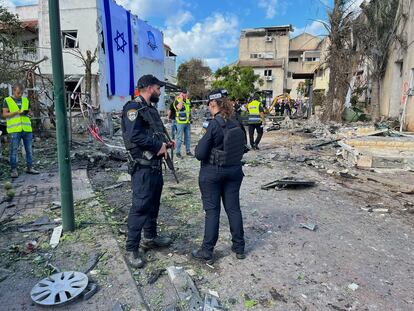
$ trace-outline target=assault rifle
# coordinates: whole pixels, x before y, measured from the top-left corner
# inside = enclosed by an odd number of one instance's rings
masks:
[[[167,151],[167,155],[165,159],[166,164],[169,169],[172,173],[178,185],[179,182],[174,165],[173,160],[173,150],[174,144],[168,133],[168,132],[164,125],[163,126],[163,132],[162,134],[163,138],[162,140],[166,143],[167,147],[167,149],[171,149],[171,156]]]

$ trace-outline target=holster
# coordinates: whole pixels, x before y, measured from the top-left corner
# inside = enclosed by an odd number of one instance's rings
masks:
[[[150,168],[158,170],[162,170],[161,169],[162,160],[148,160],[140,158],[136,159],[132,159],[134,160],[129,159],[128,162],[128,173],[131,175],[133,175],[136,169],[140,167]]]

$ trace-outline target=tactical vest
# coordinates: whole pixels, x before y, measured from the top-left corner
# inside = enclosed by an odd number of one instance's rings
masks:
[[[176,111],[176,122],[179,124],[186,124],[190,122],[190,117],[191,109],[190,100],[188,99],[187,98],[185,102],[183,102],[183,104],[185,109],[183,110],[177,110],[177,108],[175,104],[174,103],[174,107]],[[178,103],[182,102],[182,99],[177,99]]]
[[[247,106],[249,114],[248,120],[248,124],[261,124],[262,122],[262,120],[260,116],[260,107],[261,103],[259,101],[255,100],[254,100],[247,105]]]
[[[134,100],[137,104],[138,108],[137,111],[138,115],[133,124],[132,127],[134,127],[136,121],[139,116],[141,116],[143,120],[149,124],[150,126],[148,130],[148,136],[154,136],[160,137],[161,133],[163,133],[163,126],[162,122],[160,118],[154,118],[151,114],[150,108],[147,104],[143,103],[141,98],[139,97]],[[122,135],[126,150],[130,150],[139,146],[131,141],[127,135],[124,126],[124,120],[122,123]],[[122,118],[126,117],[125,113],[124,111]],[[162,140],[161,138],[158,139]]]
[[[243,155],[245,152],[246,139],[245,134],[238,124],[231,120],[224,120],[220,115],[215,117],[214,121],[218,123],[220,127],[223,131],[223,149],[213,148],[210,155],[209,163],[215,165],[221,166],[240,165]]]
[[[7,132],[10,133],[28,132],[32,132],[31,122],[29,117],[21,114],[22,115],[16,115],[12,117],[6,119],[7,121]],[[20,110],[17,104],[11,96],[5,98],[8,108],[10,112],[16,112]],[[26,97],[22,97],[22,105],[21,110],[25,111],[29,111],[29,102]]]

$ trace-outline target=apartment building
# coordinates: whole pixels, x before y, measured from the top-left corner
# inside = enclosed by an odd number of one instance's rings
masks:
[[[273,98],[285,92],[290,92],[293,98],[298,97],[297,88],[300,82],[304,82],[306,78],[313,78],[314,71],[319,64],[320,58],[320,48],[321,38],[305,33],[291,39],[289,35],[293,30],[292,24],[280,26],[246,29],[241,31],[239,47],[239,58],[237,65],[243,67],[249,67],[253,68],[254,72],[259,75],[264,82],[263,86],[258,86],[260,90],[269,92]]]

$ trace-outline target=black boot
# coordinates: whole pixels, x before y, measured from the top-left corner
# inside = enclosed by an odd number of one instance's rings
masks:
[[[213,262],[214,262],[212,253],[209,252],[203,249],[200,249],[192,251],[192,257],[198,260],[204,261],[208,264],[213,264]]]
[[[143,268],[145,264],[145,262],[142,256],[139,252],[140,251],[128,251],[127,254],[127,259],[130,265],[134,268]]]
[[[155,248],[167,247],[172,244],[172,240],[170,237],[166,236],[156,236],[155,238],[151,239],[146,239],[144,236],[144,239],[142,241],[141,246],[148,249]]]
[[[246,258],[245,252],[243,251],[237,250],[236,248],[232,247],[231,249],[235,254],[236,252],[236,258],[242,260]]]

